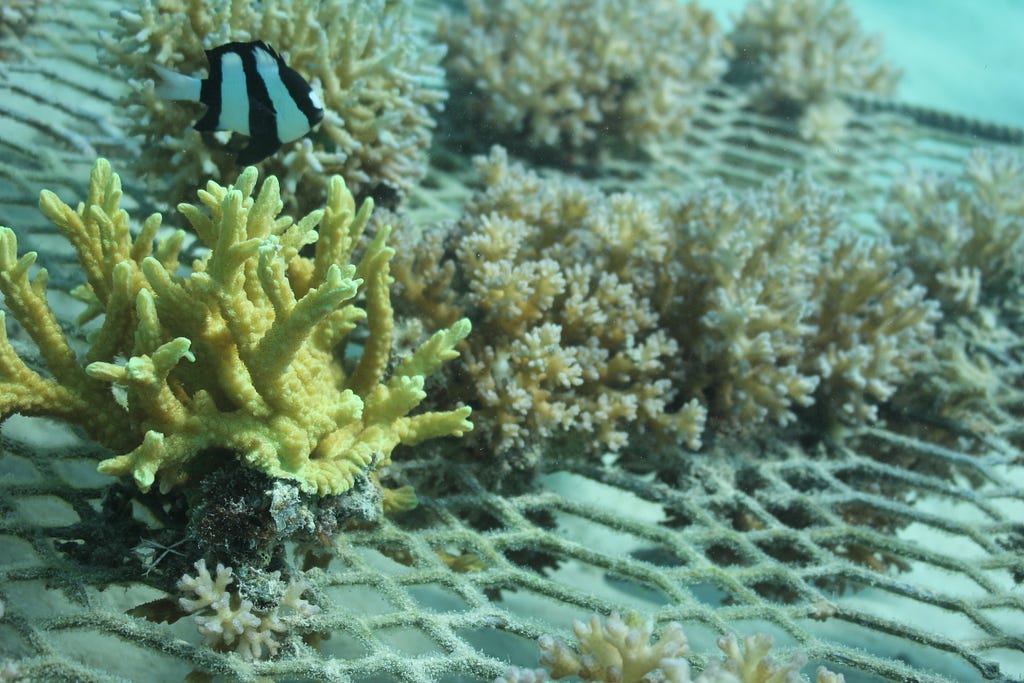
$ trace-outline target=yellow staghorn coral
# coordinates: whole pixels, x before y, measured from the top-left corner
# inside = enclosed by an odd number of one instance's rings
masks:
[[[246,168],[231,187],[211,182],[199,194],[201,205],[182,204],[178,207],[209,252],[182,276],[177,261],[180,231],[152,246],[161,218],[151,215],[133,241],[126,212],[120,210],[121,182],[102,158],[93,168],[88,199],[75,210],[44,190],[39,207],[76,247],[88,283],[75,292],[87,304],[83,321],[103,313],[103,325],[93,333],[82,364],[71,348],[45,298],[45,269],[32,281],[27,274],[37,255],[18,257],[14,231],[0,228],[0,289],[8,307],[38,346],[52,379],[26,367],[5,338],[0,341],[0,406],[3,418],[15,413],[56,416],[81,425],[95,440],[126,453],[101,461],[99,471],[114,475],[131,475],[144,492],[158,480],[163,491],[183,482],[199,454],[220,448],[235,452],[243,462],[271,476],[296,481],[304,491],[330,496],[350,489],[355,476],[387,464],[394,447],[471,430],[468,407],[409,416],[425,396],[424,381],[444,361],[458,356],[453,347],[471,331],[468,320],[459,320],[431,337],[387,374],[393,324],[389,293],[391,249],[385,244],[390,230],[382,227],[354,266],[351,259],[373,208],[368,200],[359,209],[340,175],[329,179],[326,207],[297,220],[280,215],[283,205],[277,179],[269,175],[256,195],[257,169]],[[350,368],[341,362],[350,333],[362,322],[369,330],[357,361]],[[300,248],[315,244],[313,257],[300,256]]]

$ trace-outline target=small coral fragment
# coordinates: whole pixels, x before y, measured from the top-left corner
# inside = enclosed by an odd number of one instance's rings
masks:
[[[652,643],[653,620],[634,612],[622,617],[614,612],[605,620],[593,614],[586,623],[577,621],[572,625],[578,641],[574,647],[546,634],[538,640],[541,651],[540,662],[545,669],[511,668],[493,683],[542,683],[550,677],[556,681],[575,675],[579,680],[597,683],[803,683],[807,680],[798,673],[807,659],[797,652],[785,664],[775,664],[769,655],[773,642],[770,636],[759,633],[739,641],[734,633],[722,638],[717,643],[726,656],[721,660],[712,660],[706,670],[694,679],[691,675],[691,668],[685,656],[690,652],[681,625],[673,621],[665,626],[660,637]],[[817,674],[817,683],[843,683],[843,677],[820,667]]]
[[[215,576],[210,574],[204,559],[195,562],[196,576],[184,575],[178,583],[178,589],[185,594],[193,594],[195,598],[183,597],[177,602],[185,612],[193,615],[196,626],[206,645],[220,650],[237,652],[244,659],[253,660],[275,655],[280,645],[277,639],[288,632],[292,620],[311,617],[321,610],[300,596],[309,586],[302,581],[282,582],[276,572],[267,577],[278,586],[279,599],[267,607],[256,607],[252,600],[244,598],[237,588],[228,590],[234,579],[232,568],[217,564]],[[281,611],[286,607],[295,615],[289,618]]]
[[[803,680],[798,671],[806,664],[806,657],[799,653],[794,654],[789,661],[783,664],[777,664],[770,659],[769,653],[774,643],[770,635],[758,633],[740,641],[734,633],[719,639],[718,646],[726,655],[726,660],[713,662],[707,673],[712,673],[719,668],[724,671],[733,674],[743,683],[798,683]]]
[[[151,217],[133,241],[120,200],[120,182],[103,159],[94,166],[89,199],[75,210],[45,191],[40,198],[42,210],[76,247],[88,282],[76,294],[87,303],[86,318],[105,313],[82,362],[71,348],[45,298],[46,271],[29,280],[34,252],[18,258],[13,230],[0,229],[0,289],[8,307],[38,346],[52,379],[27,368],[4,338],[0,344],[0,405],[4,417],[13,413],[56,416],[81,425],[103,445],[127,452],[100,462],[100,472],[132,476],[144,492],[158,481],[163,491],[187,480],[194,458],[227,451],[269,476],[297,481],[303,491],[323,496],[347,492],[356,477],[388,464],[394,447],[471,430],[468,408],[408,415],[425,397],[424,379],[457,354],[453,347],[471,331],[465,318],[437,332],[388,371],[393,323],[389,294],[391,249],[385,244],[390,230],[382,227],[354,265],[353,254],[373,207],[369,201],[359,209],[340,176],[330,180],[326,207],[296,221],[280,214],[283,205],[276,177],[268,177],[256,194],[257,170],[248,167],[231,187],[211,182],[199,194],[201,206],[183,204],[178,207],[209,252],[184,275],[176,262],[180,232],[152,247],[160,216]],[[350,333],[364,321],[369,331],[351,367],[340,361]],[[300,256],[300,248],[316,243],[313,257]],[[111,385],[124,389],[120,398]]]
[[[577,621],[572,625],[579,645],[573,649],[560,640],[544,635],[538,640],[542,652],[540,663],[550,670],[552,678],[557,680],[569,676],[576,676],[585,681],[667,681],[676,679],[651,675],[658,670],[675,670],[679,668],[677,661],[682,661],[688,673],[688,666],[680,657],[688,652],[687,640],[680,625],[674,622],[667,624],[659,638],[652,644],[651,639],[654,629],[654,621],[637,613],[627,614],[624,618],[614,612],[603,621],[595,614],[586,622]]]

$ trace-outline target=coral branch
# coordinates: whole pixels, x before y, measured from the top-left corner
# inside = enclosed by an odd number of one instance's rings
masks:
[[[314,211],[298,221],[280,215],[283,205],[277,180],[269,177],[255,197],[257,170],[246,168],[232,187],[211,182],[199,194],[203,207],[183,205],[179,209],[211,249],[186,276],[172,270],[174,251],[131,244],[127,215],[119,209],[120,182],[102,159],[93,171],[89,200],[76,213],[52,195],[44,195],[47,214],[64,225],[93,271],[90,286],[95,302],[106,306],[107,316],[83,368],[45,300],[45,271],[29,280],[35,253],[18,258],[14,232],[0,228],[0,287],[9,308],[39,346],[53,381],[36,374],[19,359],[5,336],[0,340],[1,404],[4,416],[14,412],[55,415],[84,425],[101,443],[127,452],[100,462],[100,472],[132,476],[143,491],[158,482],[163,491],[186,481],[195,459],[226,451],[271,476],[295,480],[303,490],[323,495],[343,493],[353,485],[354,478],[388,462],[397,445],[469,431],[468,407],[409,416],[426,396],[424,378],[457,353],[454,348],[471,329],[467,320],[439,332],[388,376],[393,321],[389,292],[389,263],[395,251],[386,245],[389,230],[381,229],[357,265],[336,260],[350,255],[368,221],[369,205],[355,213],[354,201],[341,177],[330,180],[327,211]],[[354,373],[347,379],[334,346],[344,344],[356,324],[365,320],[369,331]],[[313,259],[300,255],[301,246],[320,240]],[[150,219],[141,233],[152,239],[159,221]],[[122,386],[126,396],[118,402],[110,385]]]

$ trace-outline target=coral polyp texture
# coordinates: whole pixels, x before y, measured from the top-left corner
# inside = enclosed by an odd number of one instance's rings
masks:
[[[389,294],[391,250],[384,227],[353,264],[353,254],[373,207],[368,200],[359,209],[340,175],[329,179],[326,206],[296,221],[281,214],[283,204],[277,179],[269,175],[256,194],[257,169],[249,167],[227,188],[212,181],[199,193],[200,205],[182,204],[178,209],[209,251],[187,269],[177,262],[181,230],[152,245],[162,217],[152,214],[133,238],[127,213],[120,208],[121,184],[105,160],[98,160],[92,171],[88,198],[75,209],[44,190],[39,207],[76,249],[87,282],[73,293],[86,304],[80,324],[103,314],[81,358],[72,347],[46,301],[46,270],[30,279],[35,252],[18,257],[14,230],[0,228],[0,288],[6,304],[40,350],[48,375],[27,367],[4,336],[0,342],[0,417],[16,414],[54,416],[81,425],[93,439],[123,454],[101,461],[101,472],[131,476],[144,492],[157,481],[163,491],[185,481],[193,463],[233,453],[247,465],[274,477],[293,480],[306,492],[326,495],[347,492],[355,478],[387,464],[395,446],[470,430],[469,407],[409,416],[425,396],[424,381],[443,361],[455,357],[454,345],[469,333],[469,322],[459,319],[388,369],[393,323]],[[346,366],[342,360],[352,332],[362,324],[368,329],[357,360]],[[301,256],[300,249],[315,243],[312,257]]]
[[[117,26],[105,40],[106,60],[122,69],[133,85],[123,103],[125,132],[144,142],[135,169],[170,183],[173,196],[185,198],[197,177],[230,178],[237,172],[232,156],[219,142],[207,141],[191,127],[202,107],[155,97],[152,64],[197,77],[207,74],[208,65],[204,51],[231,41],[266,41],[297,71],[310,82],[325,106],[325,116],[315,133],[291,143],[262,165],[265,172],[277,175],[290,201],[305,211],[318,204],[331,174],[341,174],[356,195],[393,199],[405,195],[423,176],[435,118],[446,97],[440,63],[444,50],[418,33],[411,22],[409,1],[361,0],[309,0],[256,2],[252,0],[146,0],[135,7],[116,12]]]
[[[858,91],[888,96],[894,92],[901,72],[882,59],[882,42],[879,36],[865,35],[846,0],[750,0],[746,5],[729,37],[735,49],[731,75],[741,80],[752,80],[762,106],[772,109],[795,108],[802,112],[799,127],[803,137],[818,143],[833,143],[853,113],[838,98],[843,92]]]
[[[737,424],[788,423],[796,420],[796,409],[814,407],[827,420],[865,421],[877,417],[877,407],[924,365],[938,316],[938,305],[900,264],[889,241],[858,236],[846,223],[840,196],[804,176],[785,174],[748,193],[733,193],[715,182],[687,199],[667,201],[664,208],[669,225],[675,225],[675,296],[666,321],[687,356],[684,363],[689,391],[703,397],[713,417]]]
[[[727,430],[796,422],[798,410],[816,410],[825,423],[869,421],[926,360],[939,307],[900,265],[888,240],[860,238],[846,223],[839,196],[805,177],[783,175],[755,191],[735,193],[714,182],[689,197],[656,199],[633,194],[606,195],[582,183],[542,177],[508,160],[503,149],[477,161],[484,188],[469,201],[460,222],[432,230],[396,263],[397,297],[434,329],[467,314],[482,333],[470,339],[457,366],[474,380],[455,389],[474,388],[458,398],[477,408],[478,435],[513,464],[541,439],[580,444],[589,452],[607,452],[652,442],[700,447],[706,420]]]
[[[694,400],[672,407],[679,394],[669,374],[680,347],[659,325],[659,314],[651,297],[658,283],[657,270],[648,267],[665,259],[670,233],[655,215],[655,206],[632,195],[605,196],[582,185],[552,182],[508,161],[504,150],[496,147],[489,157],[476,160],[486,188],[471,200],[459,224],[430,230],[417,248],[405,251],[395,268],[399,297],[411,312],[425,317],[432,328],[469,314],[478,331],[468,342],[459,365],[473,379],[454,388],[472,391],[461,398],[476,407],[477,434],[511,462],[533,459],[542,443],[568,436],[591,452],[616,451],[642,431],[697,448],[704,425],[704,409]]]
[[[542,683],[550,678],[557,681],[574,676],[576,680],[598,683],[801,683],[807,680],[798,673],[807,660],[797,653],[787,663],[777,664],[768,656],[774,642],[771,637],[760,633],[740,641],[733,633],[718,640],[718,645],[726,657],[711,662],[704,672],[694,679],[689,662],[684,658],[690,651],[682,626],[676,622],[666,623],[657,639],[652,642],[654,620],[634,612],[621,616],[614,612],[604,620],[593,614],[587,622],[577,621],[572,625],[577,642],[574,647],[550,635],[541,636],[538,642],[542,653],[540,659],[543,669],[511,668],[494,683]],[[843,683],[843,677],[821,667],[817,675],[818,683]]]
[[[979,305],[996,306],[1012,303],[1019,298],[1024,279],[1024,153],[1007,149],[978,149],[966,160],[961,176],[913,171],[893,187],[887,204],[881,215],[881,221],[895,243],[904,249],[907,262],[933,295],[951,312],[973,312]]]
[[[694,4],[665,0],[639,3],[614,0],[571,0],[553,3],[540,0],[469,0],[465,13],[446,15],[440,23],[440,35],[450,48],[446,63],[452,83],[453,106],[474,115],[482,128],[499,131],[509,139],[524,138],[532,147],[577,151],[614,140],[634,145],[685,133],[703,89],[726,71],[722,33],[712,14]]]
[[[207,646],[223,651],[234,651],[245,659],[252,660],[275,655],[280,647],[279,638],[295,633],[296,622],[317,614],[320,608],[301,597],[308,585],[302,580],[284,583],[276,572],[267,577],[276,590],[275,600],[265,606],[258,606],[241,594],[238,588],[230,588],[235,579],[232,568],[218,564],[212,576],[203,559],[195,563],[196,576],[184,575],[177,584],[179,591],[193,597],[179,597],[178,604],[183,611],[192,615],[198,630]]]

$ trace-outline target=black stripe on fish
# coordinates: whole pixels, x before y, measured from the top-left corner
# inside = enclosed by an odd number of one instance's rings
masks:
[[[282,143],[278,130],[277,113],[269,95],[268,86],[257,66],[256,49],[262,48],[274,55],[273,51],[261,41],[257,41],[253,49],[239,52],[245,77],[249,105],[248,120],[250,135],[249,144],[238,154],[237,163],[246,165],[255,163],[273,154],[280,149]]]
[[[206,51],[209,65],[209,76],[201,82],[200,97],[200,102],[207,106],[207,110],[194,126],[196,131],[214,131],[219,130],[219,124],[221,113],[221,84],[223,79],[221,59],[213,56],[214,51]]]

